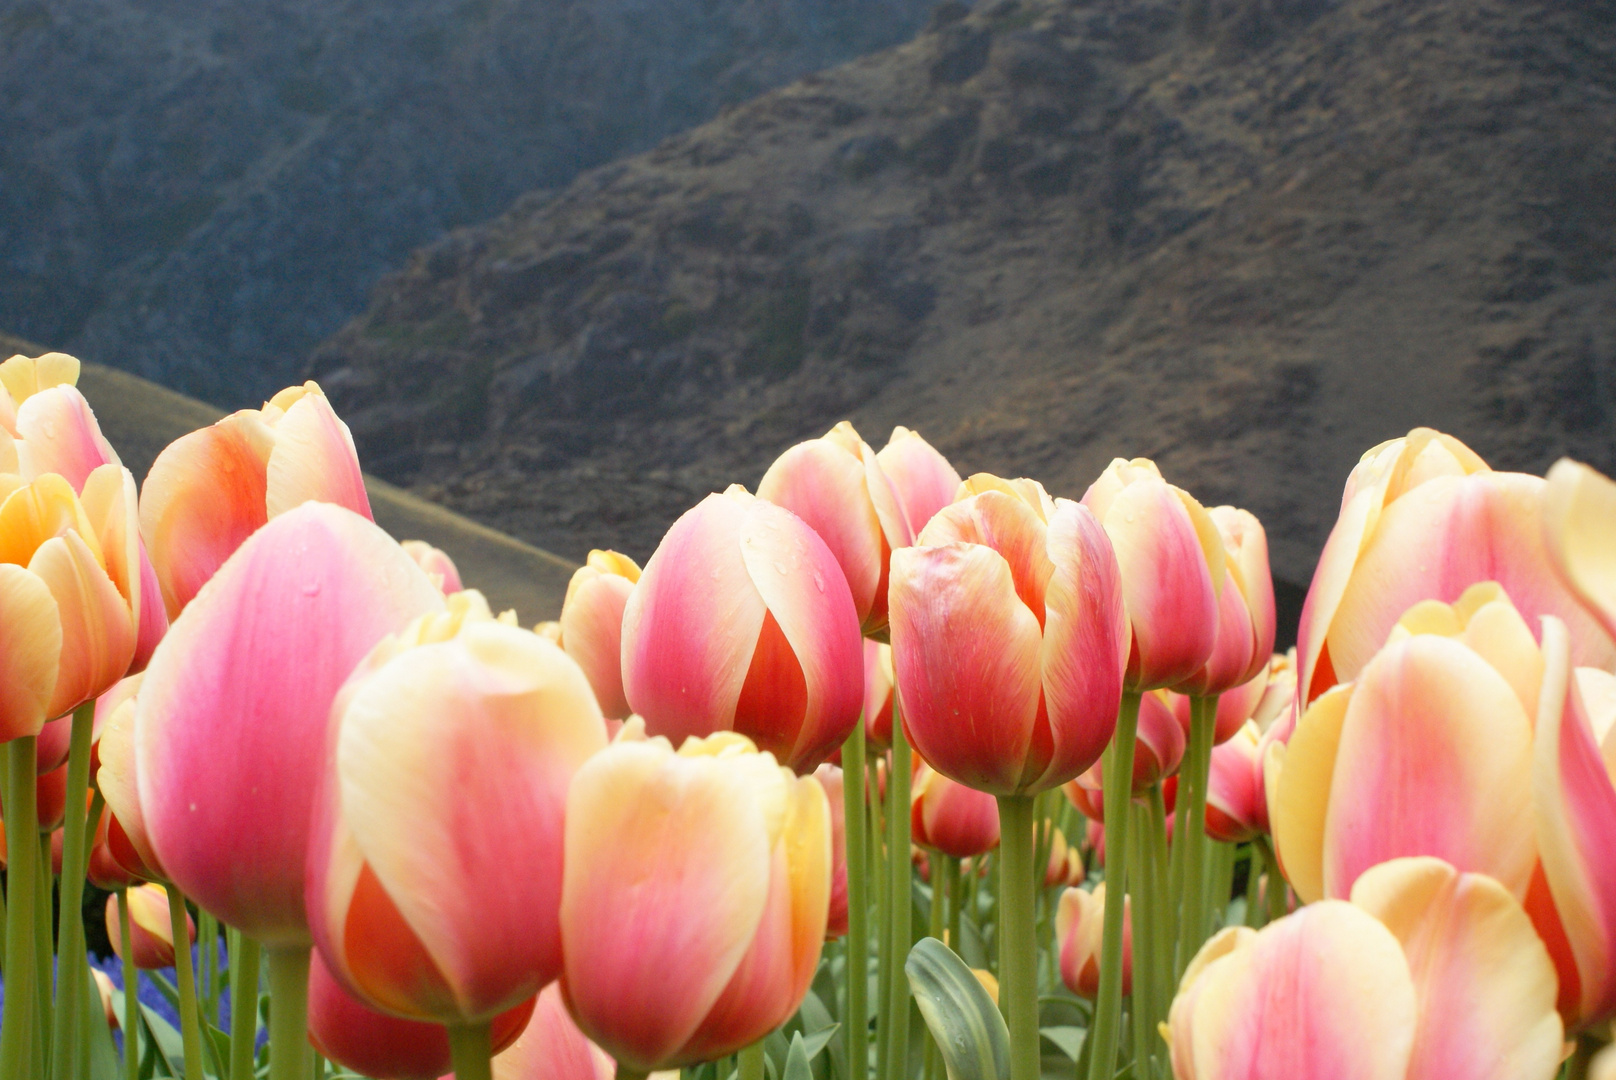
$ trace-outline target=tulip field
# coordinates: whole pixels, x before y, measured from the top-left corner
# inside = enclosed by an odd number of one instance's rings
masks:
[[[848,423],[783,451],[756,486],[711,494],[676,520],[645,565],[599,550],[575,573],[556,622],[493,609],[446,553],[376,527],[350,433],[312,381],[176,440],[137,487],[76,385],[79,361],[56,353],[0,363],[0,793],[6,858],[0,1080],[435,1078],[526,1080],[1532,1080],[1616,1079],[1616,570],[1616,482],[1566,459],[1542,477],[1493,470],[1459,440],[1424,428],[1369,449],[1349,476],[1288,654],[1275,655],[1276,611],[1263,525],[1244,509],[1204,506],[1145,459],[1117,459],[1073,502],[1032,481],[962,473],[918,434],[900,426],[877,452]],[[91,955],[84,910],[117,958]]]

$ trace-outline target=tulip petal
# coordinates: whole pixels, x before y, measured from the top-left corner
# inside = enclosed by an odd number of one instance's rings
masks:
[[[989,489],[946,507],[937,513],[918,542],[926,546],[939,546],[956,543],[976,544],[995,550],[1009,565],[1017,594],[1042,625],[1045,615],[1045,592],[1055,568],[1049,557],[1046,522],[1028,501],[1015,494]],[[1008,482],[985,476],[972,479],[989,480],[1008,486]]]
[[[1558,619],[1546,618],[1543,623],[1543,648],[1546,669],[1538,713],[1531,784],[1536,804],[1536,835],[1545,874],[1577,967],[1581,993],[1572,1021],[1573,1028],[1585,1027],[1616,1014],[1616,862],[1610,855],[1616,848],[1616,788],[1591,730],[1586,705],[1569,665],[1570,641]]]
[[[917,538],[935,514],[953,500],[961,481],[959,475],[941,454],[914,431],[900,426],[895,428],[886,446],[876,454],[876,462],[892,487],[902,508],[910,535]]]
[[[36,394],[59,385],[75,385],[80,374],[81,364],[75,357],[57,352],[48,352],[34,359],[17,354],[0,364],[0,380],[12,401],[19,406]]]
[[[992,548],[962,543],[939,547],[916,547],[893,552],[891,607],[893,655],[904,730],[923,759],[947,777],[996,795],[1020,791],[1023,768],[1041,701],[1040,634],[1037,619],[1018,598],[1009,563]]]
[[[624,610],[622,671],[625,696],[632,710],[645,719],[647,732],[677,741],[725,729],[734,713],[767,610],[753,585],[736,539],[746,512],[744,504],[729,496],[713,494],[677,519],[647,564]]]
[[[770,467],[758,484],[756,497],[789,510],[813,529],[826,544],[851,590],[854,605],[861,619],[870,613],[876,602],[877,587],[883,574],[882,527],[868,493],[865,465],[861,458],[828,439],[814,439],[788,448]]]
[[[325,503],[307,503],[271,521],[241,545],[175,623],[153,657],[137,700],[136,755],[142,809],[153,848],[172,879],[204,908],[269,945],[308,942],[302,886],[311,826],[310,798],[324,769],[327,722],[333,699],[349,673],[383,636],[401,630],[420,614],[444,610],[444,598],[424,573],[384,531],[349,511]],[[250,861],[237,857],[241,849],[255,853]]]
[[[1415,1035],[1416,997],[1408,966],[1397,939],[1375,918],[1345,902],[1326,901],[1306,907],[1250,938],[1197,973],[1198,992],[1190,1020],[1195,1080],[1405,1080]]]
[[[47,714],[57,717],[104,692],[125,675],[136,645],[136,627],[127,603],[84,540],[75,531],[47,540],[35,553],[28,569],[45,583],[56,600],[62,636],[61,658]]]
[[[275,442],[266,465],[265,507],[270,518],[310,500],[338,504],[370,520],[372,515],[351,434],[318,387],[306,383],[311,389],[288,408],[274,426]]]
[[[0,742],[38,734],[49,718],[62,651],[63,633],[56,599],[47,584],[24,567],[0,562]]]
[[[614,574],[603,574],[588,565],[574,572],[560,618],[563,648],[577,662],[588,678],[605,716],[615,719],[626,718],[632,712],[624,696],[622,681],[622,632],[623,614],[634,585],[628,578]]]
[[[613,1080],[616,1065],[606,1053],[587,1039],[568,1014],[559,985],[552,984],[539,995],[530,1022],[510,1046],[494,1058],[492,1066],[494,1080]]]
[[[1273,743],[1266,749],[1265,773],[1275,846],[1287,879],[1303,903],[1312,903],[1325,897],[1325,834],[1342,731],[1354,688],[1351,683],[1333,688],[1310,705],[1287,744]]]
[[[342,815],[368,866],[454,990],[461,1017],[483,1019],[526,999],[560,973],[559,909],[562,865],[561,834],[566,788],[578,765],[606,745],[604,723],[584,673],[555,646],[537,635],[492,621],[467,624],[455,640],[408,649],[366,679],[346,702],[336,749]],[[466,882],[499,883],[497,888],[467,889]]]
[[[94,469],[107,464],[121,464],[117,455],[102,433],[92,410],[80,391],[72,385],[59,385],[41,391],[22,402],[17,415],[17,431],[25,447],[24,475],[30,478],[44,473],[60,473],[76,490],[82,488],[86,479]]]
[[[143,877],[162,877],[160,864],[150,846],[140,805],[135,760],[134,724],[136,710],[134,701],[126,701],[109,716],[99,744],[100,767],[97,773],[97,784],[102,793],[113,821],[109,826],[109,845],[115,858],[128,871]]]
[[[619,742],[585,763],[574,777],[566,806],[566,868],[562,889],[561,922],[565,951],[564,993],[582,1030],[627,1067],[645,1070],[668,1061],[690,1038],[732,977],[758,930],[770,894],[771,843],[759,806],[766,791],[779,783],[779,770],[768,757],[680,757],[661,739],[643,743]]]
[[[751,500],[739,534],[740,551],[749,577],[801,669],[806,696],[794,744],[776,751],[782,763],[801,772],[810,772],[844,740],[858,720],[862,705],[862,644],[857,611],[835,558],[820,538],[785,511],[760,499]],[[758,742],[762,749],[776,749]]]
[[[1556,979],[1554,964],[1519,903],[1499,883],[1484,875],[1463,873],[1435,858],[1402,858],[1366,870],[1352,888],[1352,903],[1378,918],[1400,940],[1416,988],[1419,1021],[1407,1080],[1519,1080],[1556,1074],[1564,1033],[1555,1007]]]
[[[1608,636],[1616,637],[1616,554],[1612,553],[1611,537],[1616,535],[1616,484],[1586,465],[1562,458],[1549,471],[1543,493],[1543,529],[1548,553],[1561,580],[1599,621]]]

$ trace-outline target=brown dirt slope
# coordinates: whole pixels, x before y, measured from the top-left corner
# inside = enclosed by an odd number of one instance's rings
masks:
[[[376,522],[400,539],[421,538],[451,553],[467,585],[481,589],[496,609],[515,608],[525,624],[556,616],[575,565],[426,501],[385,482],[367,475],[366,484]],[[78,385],[97,414],[105,435],[137,478],[143,478],[161,449],[178,437],[215,421],[223,414],[211,406],[122,371],[85,362]],[[38,356],[42,348],[0,333],[0,357],[21,353]]]
[[[1497,466],[1540,470],[1561,453],[1616,465],[1616,4],[1606,0],[1342,0],[1338,3],[1214,2],[1195,26],[1178,5],[1142,0],[1005,0],[943,9],[917,40],[768,94],[637,158],[589,173],[543,205],[524,206],[422,251],[378,289],[369,312],[319,349],[312,368],[337,398],[372,468],[462,512],[573,557],[608,544],[644,557],[677,512],[732,480],[753,484],[781,448],[848,416],[877,445],[896,422],[919,428],[962,469],[1038,476],[1058,494],[1076,496],[1113,455],[1147,455],[1205,501],[1247,505],[1267,522],[1278,576],[1305,584],[1351,465],[1368,446],[1424,423],[1461,435]]]

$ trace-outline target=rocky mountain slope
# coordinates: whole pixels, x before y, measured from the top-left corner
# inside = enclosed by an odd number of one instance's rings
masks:
[[[973,11],[945,4],[917,40],[775,91],[714,121],[425,249],[379,287],[369,310],[318,350],[312,369],[339,400],[370,466],[466,513],[570,556],[607,545],[645,556],[675,514],[734,479],[752,484],[781,448],[848,416],[878,446],[895,422],[917,427],[965,470],[1031,475],[1074,497],[1114,454],[1147,455],[1206,501],[1246,504],[1268,523],[1278,575],[1305,584],[1350,468],[1364,449],[1422,423],[1460,434],[1497,466],[1540,470],[1561,452],[1616,466],[1616,4],[1608,0],[1344,0],[1337,3],[1225,0],[1191,11],[1160,0],[998,0]]]
[[[297,374],[310,348],[360,310],[376,278],[450,227],[487,218],[527,190],[564,185],[582,169],[636,150],[800,75],[913,36],[934,0],[273,0],[190,3],[179,0],[5,0],[0,12],[0,323],[25,336],[107,361],[232,407],[253,405]]]

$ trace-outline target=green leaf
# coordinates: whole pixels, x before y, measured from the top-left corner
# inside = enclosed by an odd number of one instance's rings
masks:
[[[972,971],[946,946],[929,936],[917,943],[910,952],[904,968],[916,1003],[943,1056],[949,1080],[1008,1080],[1010,1069],[1009,1033],[1000,1012]]]
[[[804,1038],[799,1033],[793,1040],[801,1039],[810,1062],[828,1045],[839,1029],[841,1025],[832,1023],[829,1027],[822,1028],[810,1034]],[[787,1069],[789,1073],[790,1061],[788,1054],[787,1063]]]
[[[1086,1029],[1073,1026],[1052,1026],[1042,1028],[1040,1034],[1070,1059],[1075,1062],[1078,1060],[1086,1034]]]
[[[86,963],[85,979],[88,991],[84,998],[87,1045],[86,1059],[83,1063],[91,1080],[118,1080],[121,1070],[121,1062],[112,1039],[111,1030],[103,1011],[99,988]]]
[[[783,1080],[812,1080],[812,1072],[810,1064],[811,1055],[807,1051],[803,1037],[800,1032],[793,1036],[786,1059]]]

